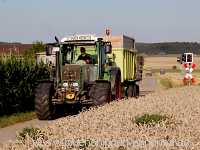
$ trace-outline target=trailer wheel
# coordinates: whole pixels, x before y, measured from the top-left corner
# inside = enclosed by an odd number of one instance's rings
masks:
[[[133,97],[133,93],[134,89],[133,85],[129,85],[127,91],[127,96],[129,97]]]
[[[139,85],[135,84],[133,86],[133,97],[138,98],[139,96]]]
[[[52,119],[53,116],[52,112],[53,108],[52,103],[53,87],[53,84],[48,82],[49,83],[40,83],[36,89],[35,100],[35,111],[38,118],[38,119],[43,120],[47,120]]]
[[[135,84],[131,85],[129,85],[127,91],[127,96],[129,97],[133,97],[138,98],[139,96],[139,85]]]
[[[139,85],[136,84],[136,98],[138,98],[140,94],[140,90]]]
[[[96,82],[91,88],[90,92],[89,96],[90,94],[90,99],[92,100],[94,105],[96,106],[104,104],[107,102],[110,102],[111,100],[111,85],[109,81],[96,81]]]

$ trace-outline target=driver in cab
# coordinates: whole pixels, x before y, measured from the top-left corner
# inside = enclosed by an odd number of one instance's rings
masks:
[[[86,53],[86,51],[84,47],[81,47],[80,50],[81,53],[78,58],[77,61],[82,60],[86,62],[86,64],[92,64],[92,59],[90,55]]]

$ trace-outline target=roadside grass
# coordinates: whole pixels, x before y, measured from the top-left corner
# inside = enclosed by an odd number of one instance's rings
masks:
[[[17,138],[18,140],[23,141],[27,138],[25,137],[28,136],[32,138],[33,140],[37,140],[40,136],[42,133],[42,131],[38,128],[31,127],[27,127],[25,128],[20,132],[18,133]]]
[[[135,123],[138,125],[145,125],[143,124],[148,125],[154,125],[161,122],[161,121],[165,121],[167,118],[167,116],[158,114],[145,114],[143,115],[139,117],[139,116],[135,118]]]
[[[176,88],[186,86],[183,84],[183,80],[184,74],[178,73],[167,73],[164,75],[159,75],[157,72],[156,76],[158,83],[163,90],[163,88],[165,89]],[[200,85],[200,74],[196,72],[195,72],[192,74],[195,79],[195,84],[193,85]]]
[[[0,128],[1,128],[11,125],[21,122],[22,122],[34,119],[35,117],[36,119],[36,115],[35,112],[24,112],[22,113],[16,113],[9,116],[1,116],[0,119]]]

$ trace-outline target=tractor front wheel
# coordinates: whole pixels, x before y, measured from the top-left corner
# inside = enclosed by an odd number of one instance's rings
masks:
[[[53,88],[53,84],[48,82],[49,83],[40,83],[36,89],[35,100],[35,111],[38,118],[38,119],[43,120],[47,120],[52,119],[53,115],[52,113],[53,107],[52,102]]]

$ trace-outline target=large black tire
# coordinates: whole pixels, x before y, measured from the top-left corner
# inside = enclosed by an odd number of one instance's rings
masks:
[[[114,100],[123,98],[122,97],[122,92],[121,77],[121,73],[119,68],[112,68],[110,74],[111,74],[111,78],[110,80],[111,84],[112,98]]]
[[[127,91],[127,96],[129,97],[133,97],[138,98],[139,96],[139,85],[135,84],[131,85],[129,85]]]
[[[53,84],[48,82],[49,83],[40,83],[36,89],[35,100],[35,111],[37,116],[39,120],[48,120],[53,118],[53,114],[52,113],[53,109],[52,102],[53,88]]]
[[[111,85],[109,81],[96,81],[94,85],[91,87],[90,92],[90,98],[93,102],[93,105],[97,106],[102,105],[106,103],[111,101]]]
[[[138,98],[140,94],[140,90],[139,85],[136,84],[136,96],[134,97]]]
[[[133,97],[136,97],[137,95],[137,88],[135,83],[133,86]]]
[[[133,97],[133,93],[134,89],[133,85],[129,85],[127,91],[127,96],[129,97]]]

